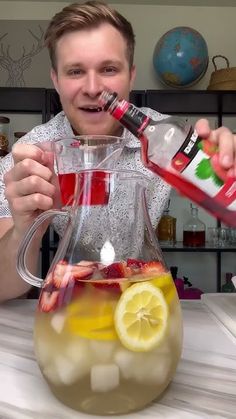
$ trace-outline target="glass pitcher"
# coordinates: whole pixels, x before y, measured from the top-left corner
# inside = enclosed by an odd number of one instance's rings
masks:
[[[149,181],[141,173],[125,170],[90,169],[74,174],[74,193],[66,198],[69,200],[62,210],[50,210],[40,215],[27,232],[18,252],[17,269],[23,279],[31,284],[42,287],[35,319],[34,339],[36,358],[42,373],[54,395],[66,405],[78,411],[101,415],[123,414],[141,409],[163,393],[174,375],[181,354],[182,344],[182,322],[180,305],[175,286],[170,273],[166,266],[148,215],[145,197],[145,190]],[[26,265],[26,254],[32,237],[41,223],[53,216],[66,217],[66,226],[55,256],[45,280],[36,277],[29,272]],[[62,195],[65,199],[63,187],[66,183],[61,181]]]

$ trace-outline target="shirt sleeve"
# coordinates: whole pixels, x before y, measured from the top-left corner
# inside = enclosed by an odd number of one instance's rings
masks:
[[[10,151],[5,157],[0,160],[0,218],[11,217],[12,217],[8,202],[5,196],[5,188],[4,175],[9,171],[10,171],[14,164],[12,156],[12,154]],[[32,143],[36,142],[37,134],[37,130],[34,129],[22,137],[20,137],[22,138],[16,142],[18,143]]]

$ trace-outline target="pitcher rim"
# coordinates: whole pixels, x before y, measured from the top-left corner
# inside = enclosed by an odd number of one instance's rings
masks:
[[[126,141],[124,137],[118,136],[98,134],[89,135],[87,134],[83,134],[85,135],[81,135],[67,136],[58,138],[53,141],[54,145],[64,141],[82,141],[83,145],[88,145],[93,146],[93,144],[92,144],[88,144],[93,141],[100,140],[100,145],[102,146],[108,144],[119,144]],[[71,144],[63,144],[64,147],[71,147],[73,143]],[[95,145],[97,146],[97,144],[94,144]]]

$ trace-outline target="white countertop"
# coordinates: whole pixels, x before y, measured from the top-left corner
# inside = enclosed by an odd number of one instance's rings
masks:
[[[116,417],[123,419],[137,419],[150,418],[161,419],[168,418],[175,419],[236,418],[236,339],[214,316],[200,301],[182,301],[184,324],[184,345],[181,362],[180,362],[174,379],[159,402],[155,402],[144,410],[136,413]],[[15,300],[0,306],[0,419],[72,419],[101,418],[101,416],[92,416],[74,411],[61,404],[51,393],[42,377],[34,357],[32,334],[34,315],[34,309],[36,304],[35,300]]]

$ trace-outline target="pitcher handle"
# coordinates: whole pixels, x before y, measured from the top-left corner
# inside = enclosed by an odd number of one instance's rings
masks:
[[[34,276],[28,269],[26,265],[26,254],[32,238],[34,235],[37,229],[44,221],[50,217],[54,217],[58,215],[68,216],[68,211],[52,209],[44,212],[37,217],[32,225],[27,229],[22,241],[17,252],[16,269],[18,273],[22,278],[25,281],[31,285],[41,288],[43,283],[44,279]]]

